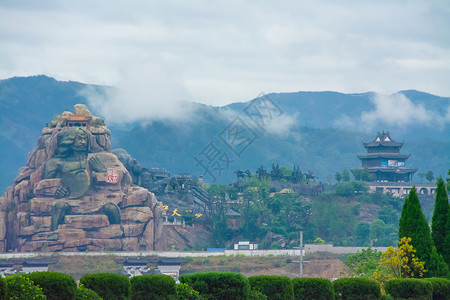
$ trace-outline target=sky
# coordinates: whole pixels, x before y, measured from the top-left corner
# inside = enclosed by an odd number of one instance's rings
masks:
[[[44,74],[57,79],[116,86],[123,92],[109,103],[119,109],[125,102],[129,104],[130,116],[145,108],[164,114],[181,101],[191,101],[220,106],[234,102],[251,100],[262,92],[333,91],[352,93],[371,91],[388,95],[400,90],[415,89],[450,98],[450,1],[194,1],[64,1],[0,1],[0,78]]]

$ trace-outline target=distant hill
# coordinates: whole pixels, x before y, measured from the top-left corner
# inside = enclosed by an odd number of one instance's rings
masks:
[[[358,94],[345,94],[333,92],[305,92],[268,94],[269,99],[283,112],[273,117],[272,122],[261,129],[244,113],[251,102],[235,103],[222,107],[215,107],[193,103],[194,112],[190,121],[155,121],[145,125],[135,123],[120,127],[105,120],[112,133],[112,146],[123,148],[148,168],[156,167],[168,169],[172,174],[185,172],[200,175],[204,172],[195,157],[200,160],[209,149],[205,148],[209,145],[228,155],[228,169],[221,170],[220,177],[216,166],[210,166],[218,182],[229,182],[235,178],[233,171],[238,169],[255,171],[261,164],[270,171],[272,162],[292,168],[295,163],[304,172],[311,170],[323,181],[334,179],[334,174],[344,168],[355,168],[361,165],[355,154],[365,152],[360,142],[372,140],[378,131],[389,130],[394,139],[406,142],[402,152],[412,154],[407,165],[419,168],[419,173],[431,170],[437,175],[444,175],[450,167],[450,120],[445,120],[445,114],[450,104],[450,99],[412,90],[392,94],[390,101],[408,101],[406,106],[385,111],[382,101],[373,101],[377,95],[371,92]],[[87,99],[79,92],[87,87],[101,89],[105,87],[72,82],[63,82],[44,76],[10,78],[0,81],[0,165],[2,169],[0,175],[0,192],[11,184],[19,169],[25,163],[28,151],[34,148],[44,126],[58,113],[71,109],[75,103],[89,104]],[[233,128],[228,126],[238,116],[257,138],[238,156],[224,141]],[[414,110],[409,123],[408,115],[412,106]],[[100,111],[91,108],[94,114],[101,115]]]

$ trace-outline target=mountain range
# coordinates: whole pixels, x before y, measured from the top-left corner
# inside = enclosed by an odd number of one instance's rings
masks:
[[[375,138],[377,131],[388,130],[393,139],[406,142],[401,152],[412,155],[406,165],[418,169],[414,179],[420,181],[418,174],[432,170],[436,176],[445,176],[450,166],[450,99],[414,90],[408,90],[389,95],[381,95],[373,92],[349,94],[328,91],[314,92],[271,93],[248,101],[217,107],[189,102],[188,116],[180,119],[156,119],[123,123],[118,120],[104,120],[111,131],[113,148],[122,148],[148,168],[163,168],[172,173],[191,173],[195,175],[204,175],[204,181],[211,182],[228,183],[235,179],[235,170],[249,170],[253,172],[262,164],[269,172],[273,163],[292,168],[295,164],[304,172],[311,171],[322,181],[333,181],[335,173],[345,168],[352,169],[361,166],[356,154],[366,153],[361,141],[367,142]],[[0,191],[11,185],[20,167],[25,164],[28,152],[34,148],[44,126],[51,121],[54,115],[66,110],[71,111],[76,103],[87,104],[95,115],[102,115],[108,103],[94,103],[83,91],[87,89],[113,92],[117,89],[112,87],[60,81],[43,75],[27,77],[16,77],[0,81]]]

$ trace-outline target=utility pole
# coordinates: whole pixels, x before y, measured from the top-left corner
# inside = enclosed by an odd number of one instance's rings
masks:
[[[300,262],[299,260],[300,268],[300,272],[299,274],[301,279],[303,276],[303,231],[300,231],[300,242],[299,246],[300,250]]]

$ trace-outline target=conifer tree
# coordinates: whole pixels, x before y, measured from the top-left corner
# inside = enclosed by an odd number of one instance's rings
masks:
[[[425,262],[425,269],[430,261],[433,244],[428,223],[422,211],[421,206],[416,191],[415,186],[413,186],[410,191],[409,195],[405,199],[403,206],[399,223],[399,238],[407,237],[411,237],[411,244],[416,250],[416,255],[418,259]]]
[[[447,216],[446,227],[446,235],[443,246],[444,250],[443,256],[446,263],[450,266],[450,204],[449,204]]]
[[[444,255],[444,242],[446,238],[446,228],[448,209],[449,206],[447,194],[443,179],[440,176],[437,181],[436,195],[435,200],[434,210],[432,220],[432,236],[436,249],[439,254]]]
[[[449,268],[447,264],[445,262],[441,254],[438,254],[436,247],[432,246],[432,251],[430,257],[430,263],[427,268],[428,272],[427,277],[434,277],[447,278],[449,275]]]

